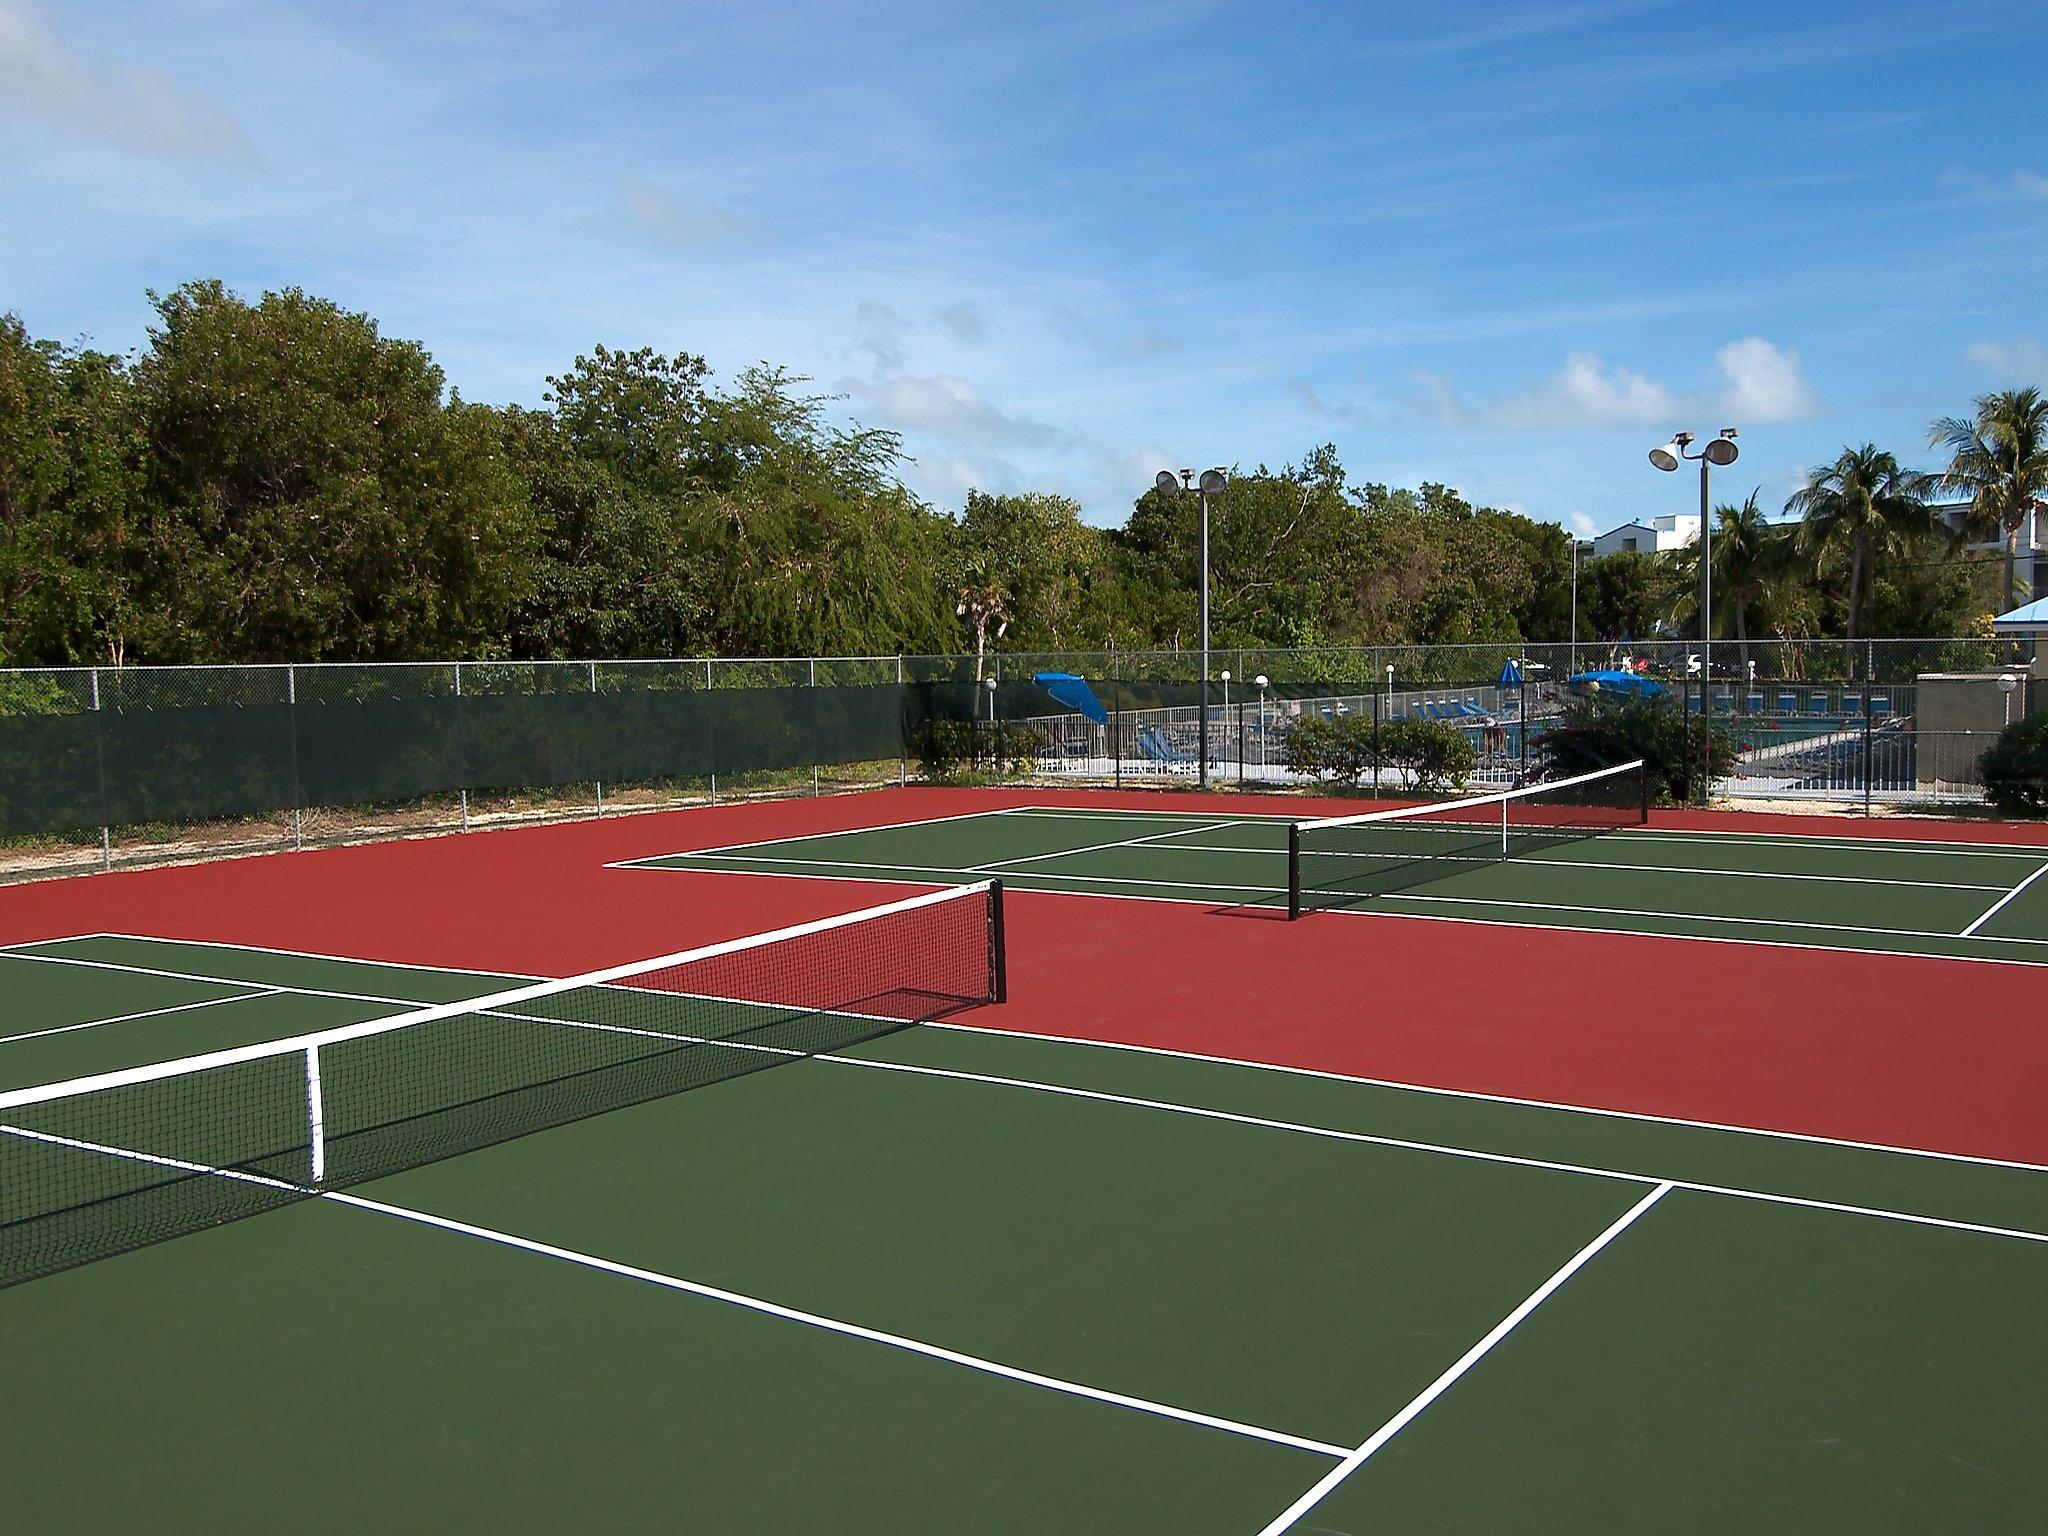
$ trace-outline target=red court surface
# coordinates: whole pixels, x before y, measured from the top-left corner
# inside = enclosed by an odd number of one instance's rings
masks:
[[[2047,1161],[2048,1036],[2036,1019],[2043,975],[2039,967],[1514,926],[1372,917],[1287,924],[1265,911],[1017,890],[1010,895],[1011,1004],[975,1022],[1562,1103],[2029,1161]],[[920,787],[806,800],[759,802],[46,881],[0,889],[0,944],[102,931],[207,940],[448,967],[562,976],[899,898],[902,884],[605,868],[618,860],[1032,803],[1330,816],[1350,807],[1328,799]],[[1996,824],[1658,812],[1653,827],[2048,845],[2048,827]]]

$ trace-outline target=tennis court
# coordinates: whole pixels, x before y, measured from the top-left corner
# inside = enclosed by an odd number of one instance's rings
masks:
[[[1445,868],[1430,849],[1349,850],[1329,855],[1391,862],[1413,882],[1385,890],[1375,883],[1329,915],[1402,916],[2048,964],[2048,849],[1983,843],[1606,827],[1503,860],[1487,851],[1488,809],[1480,808],[1481,849]],[[1252,811],[1092,809],[1045,803],[976,812],[964,816],[652,856],[621,867],[925,883],[1002,879],[1012,889],[1199,903],[1283,916],[1288,900],[1288,829],[1298,818]]]
[[[937,891],[564,980],[141,934],[84,933],[0,947],[0,1154],[10,1198],[0,1243],[0,1289],[10,1530],[292,1529],[1249,1532],[1612,1529],[1878,1530],[2030,1529],[2048,1495],[2042,1379],[2048,1379],[2048,1171],[2035,1164],[1568,1106],[1021,1029],[1005,989],[1034,971],[999,917],[1040,889],[1158,900],[1192,924],[1285,905],[1287,820],[1236,812],[1078,810],[1068,802],[603,861],[617,900],[699,906],[765,872],[914,883]],[[1646,912],[1712,899],[1830,925],[1795,942],[1918,953],[2039,961],[2038,851],[1688,834],[1622,830],[1372,899],[1376,909],[1455,885],[1526,898],[1501,933],[1557,923],[1560,892],[1594,893]],[[1354,910],[1228,927],[1262,982],[1257,945],[1292,932],[1334,959],[1402,933]],[[1959,1009],[1996,967],[1886,957],[1950,974]],[[604,834],[646,842],[691,825],[686,814]],[[1133,904],[1063,902],[1113,928]]]

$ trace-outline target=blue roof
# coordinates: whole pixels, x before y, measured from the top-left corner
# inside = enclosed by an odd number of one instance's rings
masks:
[[[1993,619],[1994,632],[2005,634],[2029,634],[2048,633],[2048,598],[2042,598]]]

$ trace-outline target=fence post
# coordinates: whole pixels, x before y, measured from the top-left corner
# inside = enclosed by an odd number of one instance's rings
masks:
[[[1863,690],[1863,749],[1864,815],[1868,819],[1872,814],[1873,782],[1873,723],[1872,700],[1875,685],[1873,644],[1866,652],[1866,673]]]
[[[604,808],[602,782],[601,777],[594,780],[596,817],[602,819]],[[596,665],[594,660],[589,663],[589,675],[590,691],[594,699],[598,692]]]
[[[292,789],[293,796],[292,813],[294,851],[303,851],[302,820],[302,806],[304,798],[300,772],[298,723],[297,718],[295,666],[287,664],[287,697],[290,726]]]
[[[899,762],[899,787],[907,787],[907,737],[908,733],[907,696],[905,692],[904,659],[900,652],[896,658],[896,680],[898,691],[898,704],[901,741],[901,754]]]
[[[1373,712],[1372,754],[1373,764],[1373,791],[1375,799],[1379,798],[1381,793],[1381,743],[1380,738],[1382,711],[1382,697],[1376,686],[1372,694]]]
[[[1110,746],[1113,760],[1113,778],[1115,787],[1120,789],[1122,780],[1121,697],[1121,681],[1115,665],[1114,651],[1112,653],[1112,713]]]
[[[715,807],[718,802],[716,711],[713,679],[712,660],[707,656],[704,660],[707,707],[708,732],[710,740],[710,804]]]
[[[817,726],[816,663],[813,659],[808,662],[809,714],[809,740],[810,744],[812,792],[813,796],[820,794],[819,763],[819,748]]]
[[[456,706],[460,775],[464,782],[459,787],[461,830],[466,833],[469,829],[469,814],[466,760],[466,754],[463,750],[461,666],[459,659],[454,664],[454,696]]]
[[[91,703],[94,714],[96,770],[98,782],[99,800],[102,815],[101,836],[102,870],[107,873],[111,868],[111,847],[110,828],[107,822],[107,803],[103,722],[98,718],[102,707],[99,671],[95,666],[91,671]]]
[[[1241,793],[1245,786],[1245,707],[1241,694],[1236,707],[1237,713],[1237,787]]]

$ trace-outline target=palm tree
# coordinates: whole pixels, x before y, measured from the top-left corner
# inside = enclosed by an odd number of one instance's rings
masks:
[[[1973,542],[1998,538],[2004,546],[2004,583],[2007,608],[2019,607],[2018,545],[2031,513],[2048,512],[2048,400],[2035,387],[1983,395],[1974,400],[1974,419],[1942,418],[1930,427],[1930,446],[1949,449],[1952,460],[1938,482],[1943,490],[1971,498],[1957,538]]]
[[[1811,471],[1801,489],[1787,501],[1787,510],[1801,514],[1803,544],[1818,559],[1845,554],[1849,563],[1847,639],[1855,641],[1880,561],[1895,555],[1934,530],[1936,520],[1927,502],[1935,484],[1933,476],[1902,468],[1894,455],[1869,444],[1844,449],[1833,464]]]
[[[1792,542],[1786,529],[1769,521],[1758,505],[1759,491],[1753,491],[1740,507],[1723,504],[1715,509],[1712,554],[1714,592],[1717,599],[1716,630],[1733,638],[1740,648],[1741,672],[1748,676],[1750,624],[1761,610],[1776,606],[1792,568]],[[1697,627],[1700,596],[1698,543],[1683,549],[1677,562],[1682,594],[1671,615],[1675,625]]]

